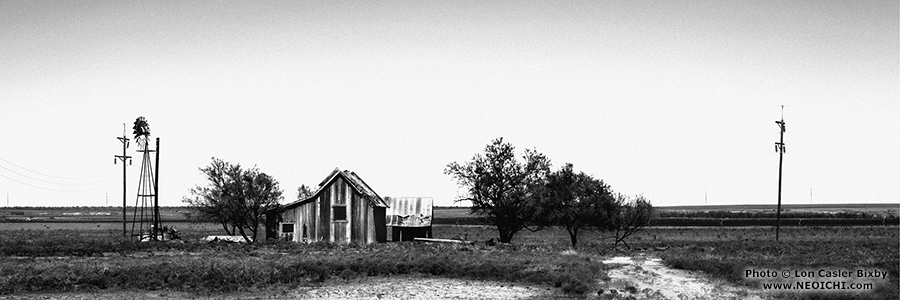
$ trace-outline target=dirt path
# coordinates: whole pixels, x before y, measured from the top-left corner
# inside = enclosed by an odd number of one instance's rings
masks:
[[[253,292],[243,292],[226,294],[202,295],[183,292],[165,291],[129,291],[125,290],[63,293],[35,293],[20,295],[0,296],[0,300],[7,299],[25,300],[30,299],[54,299],[63,300],[86,299],[94,300],[115,299],[139,299],[150,300],[173,299],[227,299],[231,300],[246,299],[413,299],[556,299],[564,297],[558,289],[535,285],[523,284],[416,276],[391,276],[389,277],[368,277],[357,280],[329,280],[321,286],[296,288],[272,287]]]
[[[615,257],[603,260],[604,264],[615,266],[608,271],[609,280],[601,280],[601,285],[607,287],[599,297],[603,299],[670,299],[674,300],[687,299],[767,299],[766,295],[761,292],[745,287],[736,286],[721,280],[714,280],[701,273],[669,268],[662,264],[660,259],[638,256],[634,257]]]
[[[404,276],[400,277],[380,277],[370,278],[358,283],[340,283],[294,293],[299,298],[322,299],[523,299],[527,298],[540,299],[553,298],[554,290],[548,287],[526,284],[517,284],[431,277],[415,277]]]
[[[748,299],[755,300],[768,299],[763,292],[746,287],[736,286],[722,280],[715,280],[702,273],[673,269],[662,264],[660,259],[641,256],[607,258],[601,261],[611,267],[607,272],[609,280],[600,279],[600,286],[604,291],[599,294],[595,292],[585,295],[584,299],[657,299],[661,300],[702,299],[716,300],[723,299]],[[331,299],[548,299],[571,298],[556,288],[524,284],[515,284],[429,277],[416,277],[402,276],[368,278],[363,281],[331,284],[312,289],[296,291],[291,295],[300,298]]]

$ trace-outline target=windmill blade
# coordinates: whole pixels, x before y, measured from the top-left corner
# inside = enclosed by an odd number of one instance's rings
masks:
[[[134,128],[134,133],[135,137],[142,136],[146,136],[150,135],[149,126],[146,119],[142,116],[138,117],[134,123],[133,130]]]

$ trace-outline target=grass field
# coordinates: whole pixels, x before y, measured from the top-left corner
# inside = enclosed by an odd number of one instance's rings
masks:
[[[508,245],[490,247],[453,244],[428,244],[412,242],[384,243],[366,246],[339,246],[322,243],[309,245],[277,241],[262,242],[253,245],[188,242],[178,243],[124,241],[115,231],[88,229],[34,230],[0,230],[0,294],[16,294],[33,291],[103,290],[108,289],[147,290],[163,289],[214,294],[263,288],[278,288],[315,285],[330,279],[352,279],[360,277],[417,274],[467,279],[533,283],[559,287],[564,293],[585,294],[595,288],[595,278],[603,275],[604,264],[587,256],[570,256],[548,255],[544,249],[523,249]]]
[[[604,276],[606,268],[596,257],[612,255],[633,255],[639,252],[662,258],[667,265],[675,268],[700,271],[735,284],[758,288],[758,282],[746,280],[743,273],[747,268],[795,269],[810,268],[870,268],[888,272],[889,277],[872,291],[855,294],[825,293],[787,293],[774,296],[784,299],[899,299],[900,229],[896,226],[868,226],[782,227],[779,242],[774,242],[774,229],[768,226],[720,227],[649,227],[627,241],[635,250],[612,249],[608,233],[587,230],[580,235],[577,255],[560,255],[569,249],[569,239],[564,230],[551,228],[535,232],[523,230],[514,237],[511,245],[487,246],[484,241],[498,236],[495,227],[479,225],[434,225],[435,238],[479,241],[473,246],[409,243],[386,243],[368,246],[303,245],[280,242],[267,242],[256,245],[209,244],[196,242],[200,237],[223,233],[215,224],[183,222],[188,211],[181,208],[167,208],[162,211],[172,219],[180,215],[182,222],[169,222],[178,228],[185,243],[140,243],[121,240],[121,222],[59,221],[44,222],[36,221],[0,222],[0,294],[18,294],[30,291],[113,290],[165,290],[211,293],[315,285],[329,278],[341,280],[369,276],[424,274],[453,278],[526,282],[559,287],[572,294],[590,293],[599,287],[596,279]],[[73,208],[49,210],[15,208],[0,210],[2,217],[117,217],[95,208]],[[449,218],[471,219],[467,208],[437,208],[434,215]]]
[[[7,222],[5,223],[0,223],[0,231],[5,232],[35,232],[63,230],[71,234],[75,233],[85,235],[97,235],[105,237],[122,237],[122,224],[114,222],[101,222],[97,223],[81,222]],[[225,235],[224,231],[219,224],[190,222],[166,222],[164,226],[175,226],[178,231],[181,238],[187,240],[197,240],[203,237],[211,235]],[[130,222],[127,226],[128,232],[132,231]]]
[[[650,227],[631,238],[628,243],[639,251],[647,251],[663,259],[667,265],[680,269],[701,271],[717,278],[723,278],[736,284],[759,288],[758,282],[746,280],[743,273],[748,267],[777,269],[874,268],[888,272],[889,278],[872,293],[854,294],[820,294],[810,293],[776,295],[785,299],[897,299],[900,295],[898,276],[900,265],[900,229],[896,226],[867,226],[839,227],[828,226],[824,227],[785,227],[780,230],[779,242],[774,241],[774,227]],[[568,247],[568,235],[563,229],[549,229],[536,232],[522,231],[513,238],[513,244],[535,248],[543,247],[559,251]],[[438,238],[467,238],[471,240],[482,240],[497,236],[495,228],[484,226],[436,226],[434,232]],[[581,251],[609,254],[617,252],[610,248],[609,233],[588,231],[579,238]]]
[[[900,204],[884,203],[878,203],[874,204],[788,204],[782,205],[783,212],[789,212],[793,211],[804,212],[855,212],[878,213],[887,213],[895,215],[900,214]],[[776,205],[772,204],[766,205],[713,205],[691,206],[673,206],[657,207],[657,209],[664,211],[772,211],[776,210]]]
[[[122,207],[0,207],[0,222],[122,222]],[[783,217],[799,216],[812,217],[828,217],[841,216],[854,217],[867,216],[880,218],[900,215],[900,204],[791,204],[782,206]],[[656,207],[655,209],[660,216],[676,216],[709,217],[725,214],[774,216],[775,205],[711,205],[709,206],[678,206]],[[433,207],[434,219],[445,220],[437,224],[454,224],[456,220],[466,222],[477,217],[470,214],[470,207]],[[163,221],[176,222],[187,222],[197,212],[191,207],[160,207],[160,213]],[[130,219],[134,208],[128,207],[128,215]]]
[[[17,294],[30,291],[113,290],[168,290],[213,293],[315,285],[329,278],[341,280],[369,276],[416,274],[468,279],[513,281],[557,286],[572,294],[590,293],[598,288],[596,279],[604,276],[606,267],[595,258],[605,255],[628,255],[639,251],[663,258],[667,265],[677,268],[701,271],[736,284],[759,287],[743,278],[742,272],[748,267],[783,268],[875,268],[889,272],[889,278],[874,291],[860,294],[783,294],[775,296],[785,299],[896,299],[898,295],[898,266],[900,262],[900,233],[897,226],[857,227],[790,227],[781,229],[781,242],[774,242],[774,233],[771,227],[652,227],[636,235],[628,243],[637,250],[612,249],[608,233],[588,231],[581,236],[577,255],[560,255],[569,248],[567,234],[562,229],[547,229],[537,232],[523,231],[515,236],[511,245],[488,246],[481,242],[471,246],[404,242],[362,246],[304,245],[280,242],[270,242],[253,245],[198,243],[194,237],[221,233],[213,224],[196,224],[179,227],[188,243],[142,243],[123,241],[117,228],[92,227],[61,229],[41,229],[7,228],[22,223],[1,223],[0,228],[0,294]],[[483,241],[498,236],[494,227],[441,225],[434,227],[434,237]]]

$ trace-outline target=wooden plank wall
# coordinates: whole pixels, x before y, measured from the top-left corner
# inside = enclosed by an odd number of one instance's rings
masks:
[[[295,224],[295,241],[301,241],[303,234],[303,224],[307,226],[308,241],[328,241],[341,244],[354,243],[366,244],[378,242],[377,235],[375,210],[347,181],[339,177],[328,185],[313,201],[299,206],[283,213],[283,222],[291,222]],[[332,213],[333,205],[342,205],[346,205],[347,221],[332,221]]]
[[[351,222],[353,225],[351,237],[351,241],[356,243],[365,244],[376,242],[375,233],[374,210],[364,198],[358,193],[354,191],[351,196],[352,218]]]
[[[351,242],[350,232],[349,230],[352,225],[352,217],[351,219],[352,208],[347,206],[347,192],[353,188],[348,189],[348,184],[343,178],[338,177],[329,188],[329,191],[332,196],[334,206],[338,206],[342,205],[345,206],[345,217],[348,218],[344,221],[332,221],[333,241],[340,244],[347,244]]]
[[[318,220],[317,207],[317,201],[313,201],[306,205],[305,206],[305,216],[307,216],[306,221],[309,227],[309,237],[308,237],[310,241],[317,241],[321,239],[318,233],[319,224]]]
[[[285,223],[297,223],[296,215],[297,217],[296,211],[297,207],[293,209],[289,210],[282,213],[282,222]]]
[[[360,217],[360,212],[359,205],[360,199],[355,191],[352,191],[348,207],[349,209],[348,214],[348,218],[351,219],[354,224],[351,228],[350,237],[350,241],[358,241],[361,234],[362,227],[358,226]]]
[[[318,205],[317,218],[317,234],[318,240],[333,241],[330,239],[331,219],[331,196],[327,189],[326,191],[320,193],[317,199],[317,207]]]
[[[296,241],[302,241],[303,233],[303,226],[306,225],[307,237],[308,241],[319,241],[319,236],[317,230],[319,227],[316,216],[317,216],[316,201],[312,201],[297,208],[298,210],[298,223],[299,230],[297,236]]]
[[[372,207],[368,205],[364,205],[364,210],[366,213],[365,220],[363,224],[365,224],[365,243],[376,243],[376,234],[374,218],[374,212]]]

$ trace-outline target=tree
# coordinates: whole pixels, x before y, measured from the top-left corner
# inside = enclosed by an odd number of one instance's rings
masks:
[[[213,222],[220,224],[228,235],[234,235],[235,230],[230,221],[232,218],[231,214],[233,210],[230,207],[234,201],[230,198],[234,196],[235,183],[241,175],[241,170],[239,165],[230,165],[219,159],[214,158],[209,167],[200,168],[200,171],[206,175],[209,181],[209,185],[205,187],[197,186],[190,191],[194,198],[185,197],[182,201],[194,207],[198,210],[197,220]]]
[[[572,164],[566,164],[562,169],[548,174],[545,183],[537,193],[536,210],[534,222],[541,227],[558,226],[565,228],[570,236],[572,248],[576,248],[578,234],[581,229],[589,227],[596,227],[602,229],[612,229],[612,220],[615,216],[616,210],[616,202],[608,186],[604,182],[582,172],[574,173]]]
[[[277,208],[282,197],[282,192],[277,181],[270,176],[259,171],[257,167],[245,170],[238,164],[234,165],[213,157],[211,165],[199,169],[209,179],[209,185],[204,187],[198,186],[190,190],[192,197],[185,197],[183,201],[198,209],[201,219],[219,223],[230,236],[240,234],[249,244],[256,240],[259,226],[264,220],[266,211]]]
[[[616,194],[616,201],[618,210],[613,221],[613,226],[615,234],[615,242],[613,247],[617,247],[619,243],[624,244],[629,250],[630,248],[625,241],[626,238],[639,231],[648,225],[653,215],[653,208],[649,201],[642,195],[637,195],[633,197],[629,197],[622,194]]]
[[[312,196],[313,190],[308,186],[304,184],[302,184],[299,188],[298,186],[297,195],[297,200],[304,200],[310,196]]]
[[[543,183],[544,176],[549,172],[550,162],[544,155],[532,150],[526,150],[521,163],[516,160],[513,146],[508,143],[504,143],[501,137],[486,146],[483,154],[476,154],[471,161],[462,164],[455,162],[450,163],[443,172],[455,178],[459,184],[468,190],[468,197],[456,201],[472,201],[472,213],[483,216],[497,227],[500,235],[499,241],[503,243],[509,243],[514,235],[520,230],[528,226],[533,207],[529,202],[534,187]]]

